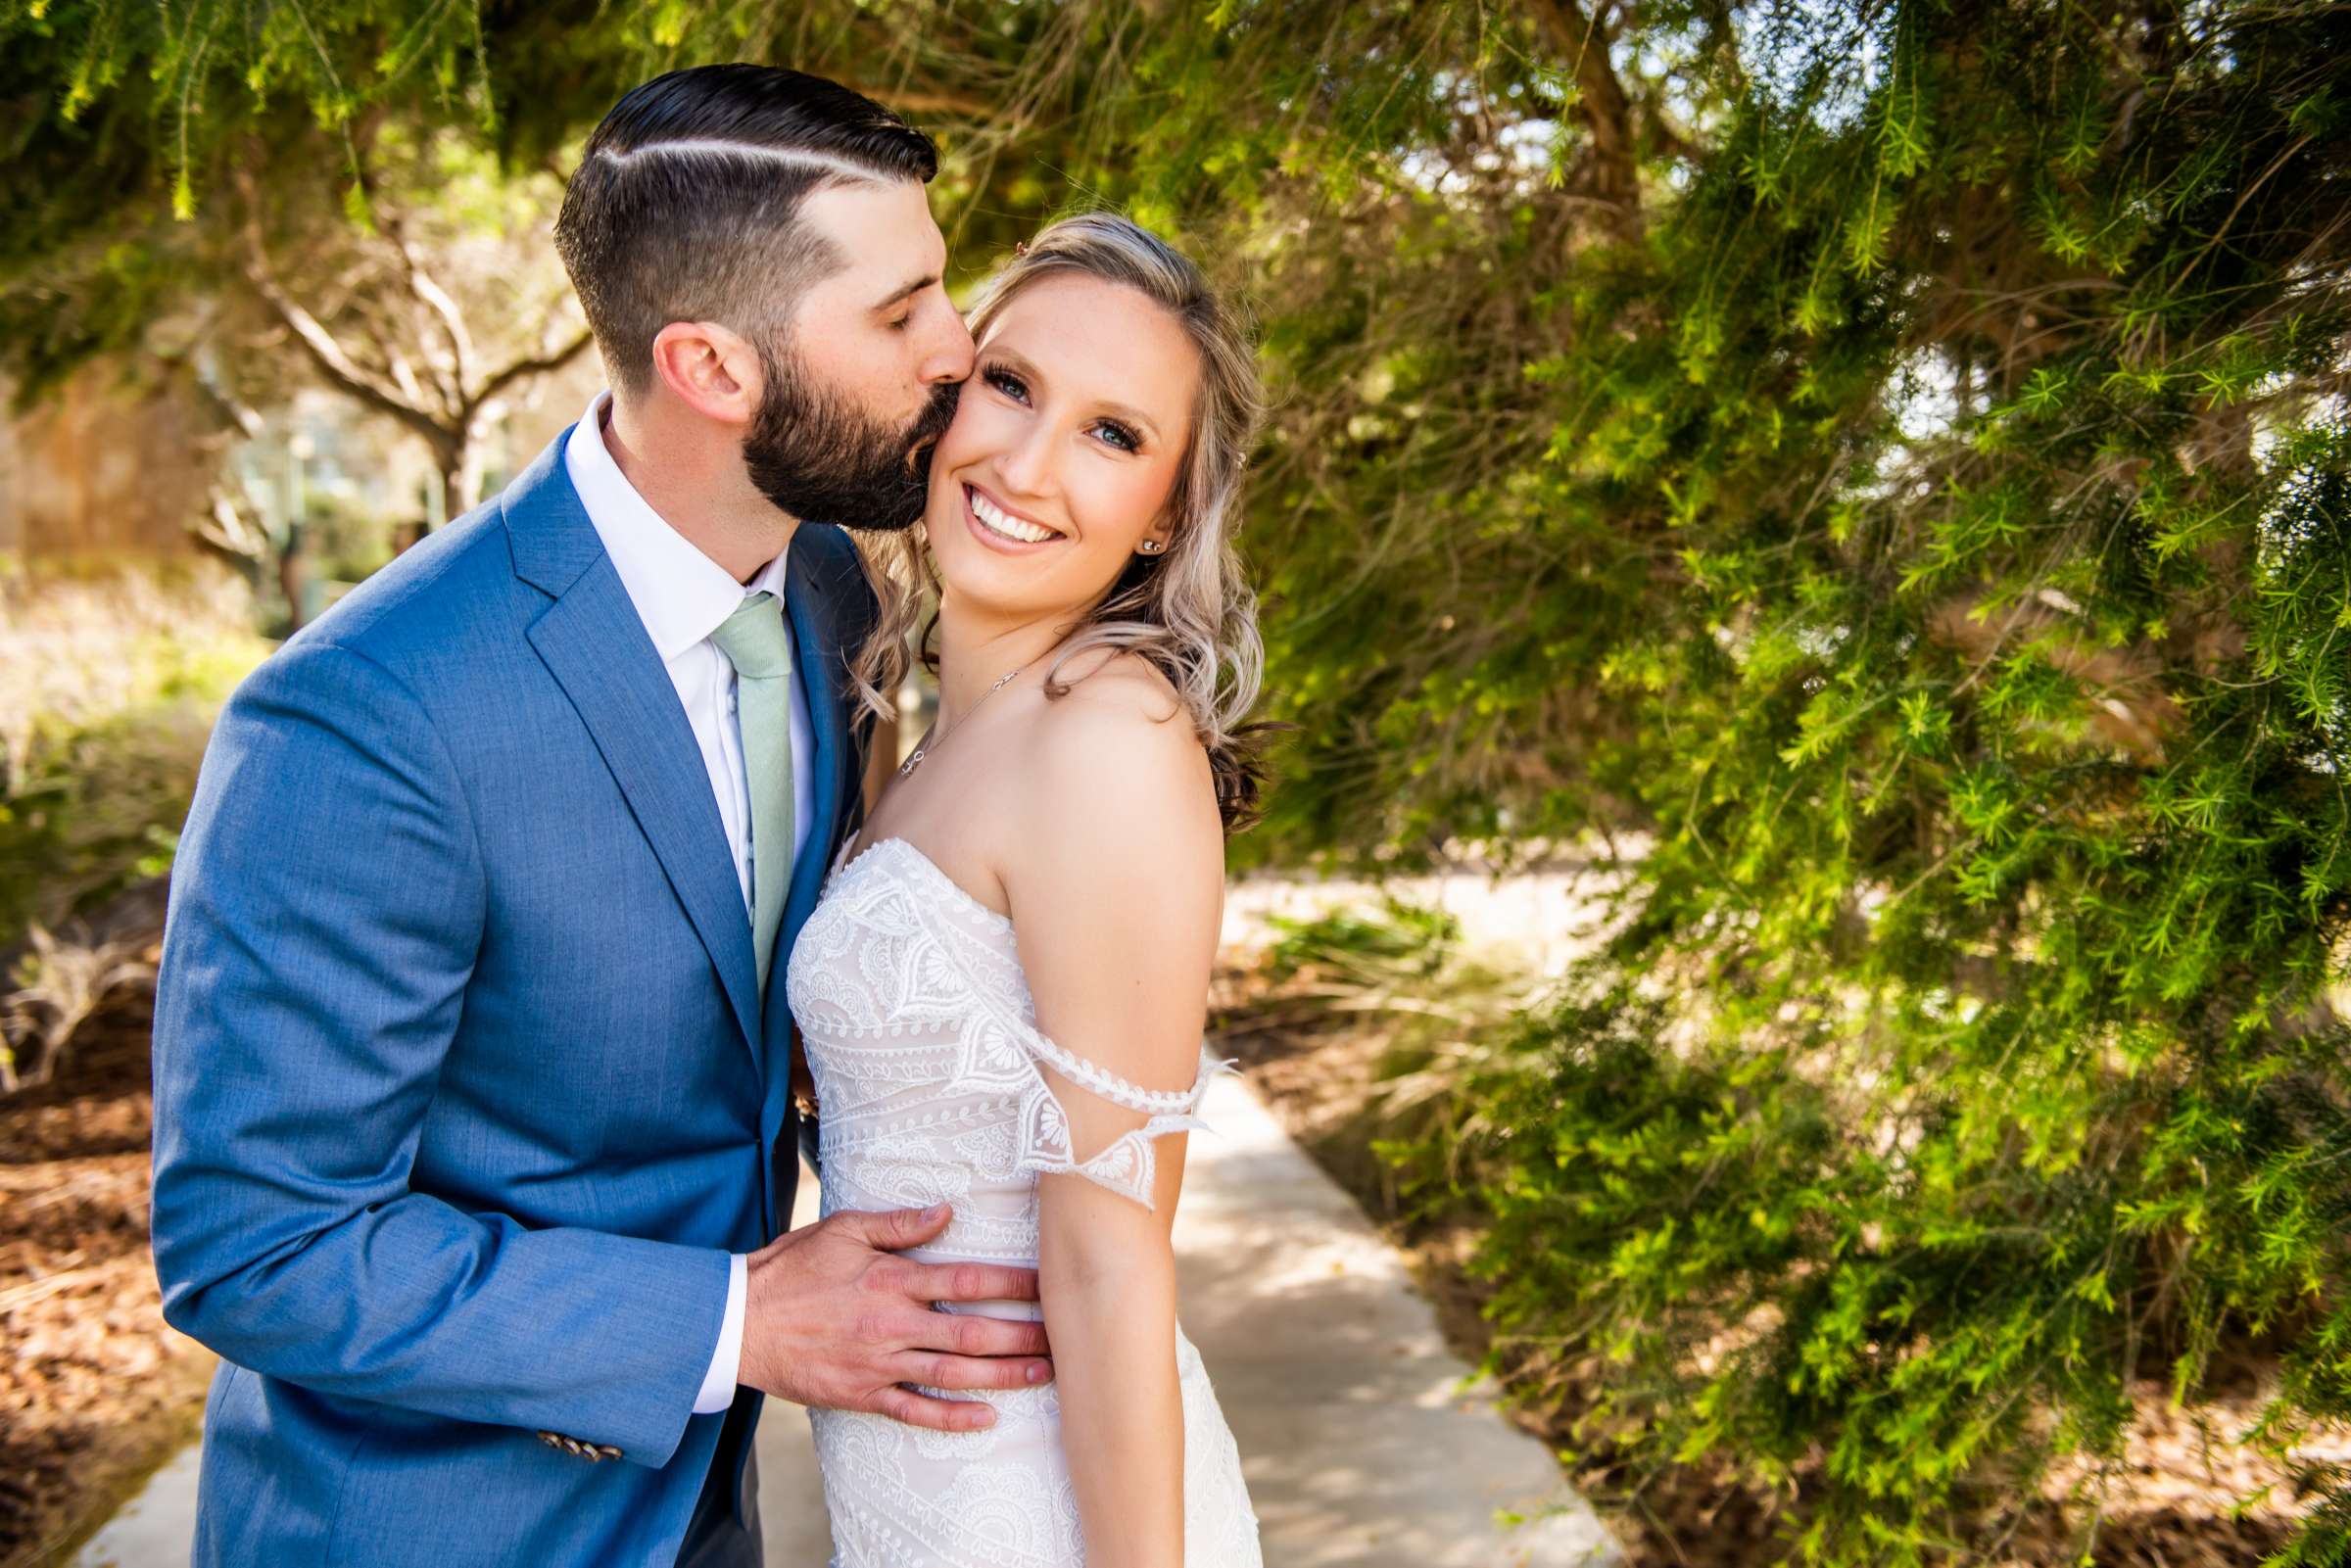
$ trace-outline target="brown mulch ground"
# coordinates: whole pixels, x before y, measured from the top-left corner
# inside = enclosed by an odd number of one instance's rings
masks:
[[[2054,1476],[1998,1553],[1965,1559],[1988,1568],[2061,1568],[2086,1561],[2095,1568],[2254,1568],[2290,1538],[2296,1502],[2289,1476],[2226,1439],[2251,1426],[2275,1368],[2250,1362],[2235,1369],[2196,1411],[2174,1409],[2160,1382],[2143,1387],[2120,1470],[2106,1487],[2106,1510],[2086,1560],[2078,1538],[2086,1510],[2063,1500],[2074,1476]],[[1488,1350],[1482,1288],[1464,1269],[1474,1233],[1404,1225],[1391,1172],[1368,1145],[1387,1132],[1370,1113],[1388,1042],[1377,1024],[1314,1022],[1310,1011],[1296,1027],[1264,1027],[1259,1021],[1279,1015],[1255,974],[1228,970],[1219,977],[1219,1020],[1243,1025],[1218,1035],[1300,1144],[1352,1194],[1408,1257],[1456,1352],[1476,1365]],[[1569,1466],[1569,1480],[1603,1509],[1634,1568],[1756,1568],[1785,1558],[1788,1513],[1769,1497],[1689,1467],[1639,1484],[1604,1458]],[[1567,1417],[1518,1411],[1512,1418],[1559,1451],[1570,1446]],[[2260,1504],[2237,1514],[2239,1501],[2267,1485],[2273,1489]]]
[[[110,1003],[81,1026],[72,1055],[56,1080],[0,1100],[0,1568],[61,1562],[145,1474],[195,1435],[212,1356],[165,1325],[148,1244],[149,1147],[152,1114],[148,1064],[149,1001],[134,994]]]

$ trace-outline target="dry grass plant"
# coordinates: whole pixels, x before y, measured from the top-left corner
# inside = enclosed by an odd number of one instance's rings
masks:
[[[101,559],[64,563],[0,561],[0,1093],[51,1078],[70,1047],[74,1031],[112,993],[151,978],[150,930],[115,930],[86,918],[127,888],[166,873],[214,715],[228,690],[269,648],[251,629],[252,601],[243,583],[212,563],[157,563]]]

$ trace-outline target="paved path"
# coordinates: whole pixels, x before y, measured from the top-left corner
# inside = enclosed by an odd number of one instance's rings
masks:
[[[1298,1149],[1241,1079],[1217,1083],[1204,1111],[1219,1132],[1193,1136],[1177,1228],[1182,1322],[1204,1356],[1238,1441],[1270,1565],[1279,1568],[1598,1568],[1616,1559],[1607,1536],[1539,1444],[1501,1419],[1486,1392],[1463,1389],[1467,1369],[1447,1351],[1428,1304],[1414,1290],[1404,1260],[1375,1233],[1352,1201]],[[771,1402],[758,1436],[762,1508],[773,1568],[824,1568],[828,1538],[804,1412]],[[74,1558],[74,1568],[178,1568],[186,1559],[196,1476],[193,1451],[178,1457]],[[1500,1509],[1532,1517],[1514,1530],[1497,1523]]]
[[[1268,917],[1312,918],[1338,908],[1376,911],[1385,897],[1443,911],[1458,921],[1463,948],[1500,958],[1505,968],[1538,982],[1560,975],[1571,961],[1591,951],[1609,917],[1603,895],[1608,882],[1606,874],[1578,862],[1496,878],[1474,868],[1372,882],[1283,874],[1255,874],[1228,882],[1223,910],[1223,940],[1227,958],[1261,948],[1273,934]]]
[[[1541,1444],[1498,1415],[1489,1391],[1463,1388],[1469,1369],[1447,1350],[1432,1308],[1414,1287],[1404,1259],[1375,1232],[1354,1202],[1296,1146],[1240,1077],[1216,1083],[1203,1112],[1218,1133],[1194,1135],[1177,1223],[1182,1322],[1205,1358],[1239,1447],[1271,1568],[1580,1568],[1617,1561],[1612,1542]],[[1514,1531],[1499,1525],[1497,1509],[1530,1518]]]

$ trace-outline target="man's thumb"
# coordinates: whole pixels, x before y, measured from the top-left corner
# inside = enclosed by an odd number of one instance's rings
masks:
[[[942,1203],[924,1210],[904,1209],[883,1214],[872,1244],[882,1250],[895,1250],[919,1245],[936,1237],[945,1229],[952,1216],[951,1206]]]

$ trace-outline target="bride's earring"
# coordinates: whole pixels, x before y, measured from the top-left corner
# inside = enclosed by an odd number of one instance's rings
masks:
[[[1145,554],[1157,554],[1165,547],[1162,542],[1150,539],[1145,539],[1139,543],[1138,549]]]

